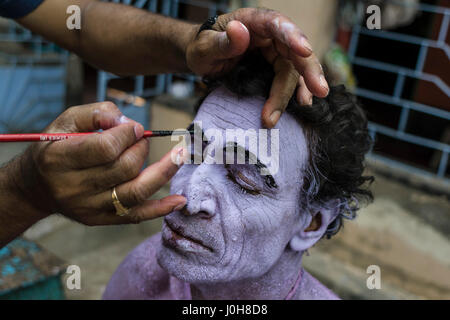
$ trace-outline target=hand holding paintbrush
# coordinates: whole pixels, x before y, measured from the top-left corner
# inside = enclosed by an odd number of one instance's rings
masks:
[[[21,155],[15,158],[0,169],[0,201],[2,205],[0,224],[7,226],[7,231],[0,235],[0,247],[23,232],[34,223],[56,212],[86,225],[97,225],[135,223],[165,215],[186,204],[186,198],[180,195],[170,195],[158,200],[149,198],[170,180],[184,162],[176,163],[172,160],[174,152],[177,160],[186,157],[185,149],[178,147],[166,154],[162,159],[142,169],[149,155],[149,141],[143,137],[169,136],[173,134],[183,135],[189,132],[184,130],[174,131],[145,131],[142,125],[125,117],[113,103],[104,102],[69,108],[47,127],[44,133],[20,134],[8,134],[0,135],[0,142],[17,141],[37,141],[46,142],[33,144]],[[57,144],[47,142],[59,140]]]

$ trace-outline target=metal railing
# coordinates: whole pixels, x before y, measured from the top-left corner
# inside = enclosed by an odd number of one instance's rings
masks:
[[[22,27],[12,20],[1,19],[0,32],[0,132],[40,131],[50,122],[56,118],[65,109],[66,77],[66,68],[69,54],[52,43],[46,41]]]
[[[369,122],[369,130],[374,139],[380,134],[408,143],[433,149],[442,153],[436,172],[430,172],[408,164],[382,156],[372,151],[369,157],[395,168],[401,168],[425,176],[434,176],[448,184],[450,180],[446,176],[450,148],[449,144],[420,136],[405,131],[409,118],[410,110],[440,118],[446,120],[450,120],[450,112],[433,106],[402,98],[406,77],[412,78],[432,83],[450,98],[450,88],[439,76],[422,71],[423,70],[429,47],[440,49],[450,58],[450,47],[445,41],[449,27],[450,15],[450,8],[419,3],[416,8],[420,11],[435,14],[443,15],[437,40],[388,31],[380,30],[370,30],[360,25],[354,25],[348,51],[349,58],[352,64],[397,75],[392,94],[381,93],[371,89],[357,87],[355,92],[358,96],[372,100],[390,104],[401,108],[399,120],[395,129],[373,122]],[[414,45],[420,47],[414,69],[413,69],[359,56],[356,55],[359,42],[361,35],[377,38],[381,38]]]

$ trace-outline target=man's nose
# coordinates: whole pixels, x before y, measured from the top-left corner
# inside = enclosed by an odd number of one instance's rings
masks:
[[[203,219],[211,219],[215,214],[215,207],[216,207],[213,199],[206,199],[202,201],[197,201],[193,202],[188,200],[187,205],[181,210],[182,214],[186,215],[187,216],[192,216],[196,215]]]
[[[216,210],[216,198],[213,190],[212,183],[208,177],[202,174],[202,172],[194,172],[191,178],[185,191],[185,196],[187,199],[187,203],[181,212],[185,215],[199,215],[201,218],[208,219],[212,218],[215,214]]]

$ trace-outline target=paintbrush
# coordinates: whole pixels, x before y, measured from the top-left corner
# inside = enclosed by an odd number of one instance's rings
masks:
[[[10,134],[0,134],[0,142],[22,142],[45,141],[53,141],[64,140],[72,137],[76,137],[88,135],[93,134],[101,134],[101,132],[83,132],[81,133],[32,133]],[[194,134],[194,131],[180,130],[179,131],[173,130],[158,130],[154,131],[146,130],[143,136],[144,138],[161,137],[175,135],[183,135],[187,133]]]

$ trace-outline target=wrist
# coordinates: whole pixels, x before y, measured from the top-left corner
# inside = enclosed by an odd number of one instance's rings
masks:
[[[185,69],[189,72],[195,72],[189,67],[188,60],[188,53],[189,47],[195,40],[201,26],[200,24],[189,24],[189,26],[188,31],[183,33],[183,38],[181,41],[181,49],[183,53]]]
[[[34,191],[27,190],[27,184],[22,183],[29,178],[29,173],[24,174],[24,161],[28,156],[24,154],[8,163],[6,166],[0,169],[0,248],[8,243],[24,232],[35,223],[49,215],[49,211],[40,209],[36,202],[30,199],[29,195]],[[42,203],[45,200],[41,199]]]
[[[52,206],[50,201],[47,201],[49,195],[44,191],[48,188],[44,187],[38,168],[34,159],[32,149],[36,146],[31,146],[19,157],[18,157],[9,164],[6,171],[8,184],[11,196],[19,201],[23,206],[22,210],[25,210],[28,214],[30,220],[36,220],[35,222],[46,217],[52,213]]]

